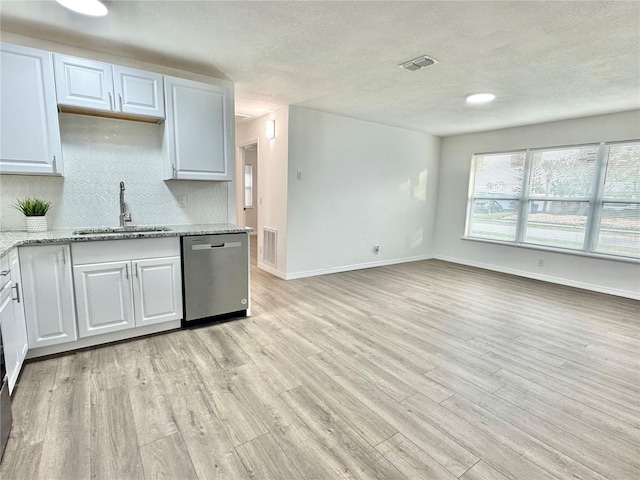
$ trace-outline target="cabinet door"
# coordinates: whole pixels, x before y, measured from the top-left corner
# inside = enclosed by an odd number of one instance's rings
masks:
[[[15,312],[12,299],[12,282],[8,282],[0,291],[0,328],[2,336],[3,353],[9,382],[9,391],[11,394],[19,373],[19,363],[18,356],[19,348],[17,344],[16,321]],[[3,379],[0,379],[1,384]]]
[[[173,179],[232,181],[233,136],[231,92],[228,88],[172,77],[165,76],[166,119],[165,130],[166,179]]]
[[[115,111],[114,106],[112,69],[110,64],[79,58],[64,55],[54,54],[55,80],[58,105],[109,112]]]
[[[10,44],[2,43],[0,47],[0,130],[0,173],[37,174],[63,174],[60,134],[56,101],[51,53],[39,50]]]
[[[24,302],[29,348],[35,348],[69,342],[77,340],[72,276],[69,245],[44,245],[20,247],[19,252],[24,295]]]
[[[136,69],[117,66],[113,66],[113,73],[116,104],[116,111],[121,113],[163,119],[165,116],[163,82],[163,76],[159,74],[144,71]]]
[[[12,298],[13,302],[16,325],[16,346],[18,354],[17,357],[17,368],[18,374],[21,369],[28,350],[28,344],[25,314],[23,300],[22,281],[19,258],[17,249],[13,249],[9,254],[11,277],[13,284]]]
[[[84,337],[132,328],[134,323],[130,272],[130,263],[126,261],[73,266],[74,274],[79,336]]]
[[[134,276],[134,299],[136,322],[136,326],[148,325],[182,318],[182,302],[180,256],[163,258],[139,260],[132,261]]]

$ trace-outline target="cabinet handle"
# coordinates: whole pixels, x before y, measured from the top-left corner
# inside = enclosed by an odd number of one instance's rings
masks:
[[[129,279],[129,273],[128,264],[125,264],[126,275],[126,279]]]
[[[109,100],[109,106],[111,111],[114,111],[115,109],[113,105],[113,101],[111,92],[108,92]]]
[[[123,112],[123,98],[121,94],[118,94],[119,100],[120,113],[121,112]]]
[[[136,279],[137,278],[139,278],[138,271],[138,265],[136,261],[134,264],[135,272]]]
[[[64,248],[63,247],[62,254],[62,258],[63,264],[66,264],[66,256]]]
[[[57,159],[55,155],[53,155],[53,173],[57,173]]]
[[[13,285],[12,288],[15,289],[16,297],[14,298],[11,299],[18,302],[16,303],[20,303],[20,297],[19,288],[19,284],[17,283]]]
[[[5,276],[6,276],[11,272],[10,268],[9,270],[4,270],[0,271],[0,275]]]
[[[172,164],[172,178],[177,178],[177,172],[175,164]]]

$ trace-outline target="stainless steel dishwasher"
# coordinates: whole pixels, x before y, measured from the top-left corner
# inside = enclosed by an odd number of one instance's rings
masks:
[[[248,266],[248,233],[226,234],[182,237],[183,290],[184,298],[184,323],[237,312],[246,314],[249,300]]]

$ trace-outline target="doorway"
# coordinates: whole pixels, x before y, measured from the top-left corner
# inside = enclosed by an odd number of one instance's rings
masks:
[[[257,234],[258,228],[258,194],[257,190],[258,184],[258,172],[257,143],[254,143],[241,147],[243,163],[243,201],[244,225],[253,229],[252,234]]]

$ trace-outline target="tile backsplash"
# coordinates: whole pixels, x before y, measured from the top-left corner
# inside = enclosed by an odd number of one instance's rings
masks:
[[[47,215],[50,228],[65,228],[115,226],[119,225],[119,183],[124,180],[126,186],[125,201],[133,221],[128,225],[170,225],[204,223],[227,223],[227,199],[229,184],[225,182],[163,181],[162,139],[164,126],[139,122],[71,114],[60,114],[65,178],[40,176],[0,175],[0,230],[24,230],[24,217],[13,206],[17,198],[36,197],[51,201],[53,206]],[[179,201],[185,199],[185,207],[179,207]]]

